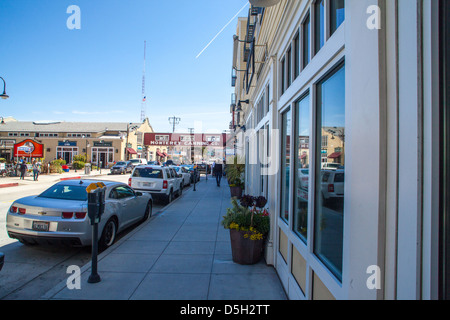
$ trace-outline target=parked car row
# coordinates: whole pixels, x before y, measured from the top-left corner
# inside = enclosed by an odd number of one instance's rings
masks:
[[[153,201],[157,199],[163,199],[168,204],[177,196],[181,196],[185,186],[189,185],[195,177],[189,167],[183,166],[178,167],[154,165],[135,165],[133,169],[127,185],[126,183],[101,180],[83,179],[60,181],[38,195],[25,197],[14,201],[7,212],[6,225],[7,232],[10,238],[14,238],[27,245],[52,243],[56,242],[73,246],[88,246],[92,244],[92,228],[88,214],[87,188],[90,184],[101,182],[105,185],[105,210],[99,225],[99,248],[105,249],[112,245],[115,241],[117,234],[126,228],[140,221],[145,221],[152,215]],[[113,169],[121,173],[129,173],[129,162],[117,163],[117,167]]]

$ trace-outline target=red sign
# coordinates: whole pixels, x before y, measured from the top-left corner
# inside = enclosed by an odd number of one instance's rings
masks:
[[[43,158],[44,156],[43,154],[44,146],[30,139],[28,139],[14,145],[14,157],[24,157],[39,158]]]

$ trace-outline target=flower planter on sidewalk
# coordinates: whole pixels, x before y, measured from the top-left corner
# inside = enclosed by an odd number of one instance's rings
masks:
[[[230,229],[230,235],[232,254],[233,262],[244,265],[250,265],[258,263],[261,259],[263,255],[263,239],[257,240],[251,240],[249,236],[247,231],[241,231]]]

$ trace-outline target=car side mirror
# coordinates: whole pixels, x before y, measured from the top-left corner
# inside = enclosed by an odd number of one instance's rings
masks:
[[[182,174],[178,174],[178,177],[181,178],[182,178]]]
[[[144,194],[141,192],[136,192],[136,196],[141,196]]]

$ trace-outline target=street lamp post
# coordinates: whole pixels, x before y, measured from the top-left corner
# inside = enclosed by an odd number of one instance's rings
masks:
[[[3,81],[4,85],[3,92],[0,96],[0,98],[4,99],[4,100],[9,98],[9,97],[6,93],[6,84],[5,80],[1,77],[0,78]]]

